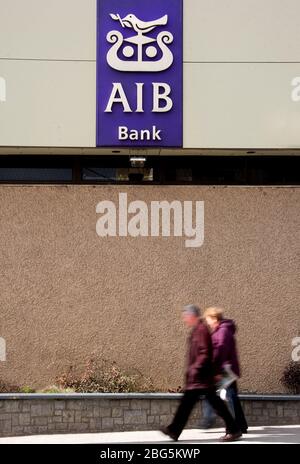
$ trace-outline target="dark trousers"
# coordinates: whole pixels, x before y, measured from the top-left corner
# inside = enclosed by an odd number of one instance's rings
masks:
[[[233,406],[235,417],[236,422],[238,425],[240,430],[243,431],[247,431],[248,425],[244,414],[238,394],[238,389],[237,384],[235,381],[230,387],[231,392],[230,393],[231,401]]]
[[[213,408],[217,414],[224,420],[226,427],[226,433],[235,433],[239,431],[238,427],[235,421],[229,411],[226,405],[216,393],[214,389],[194,389],[192,390],[185,390],[184,394],[181,400],[172,422],[168,427],[171,431],[179,437],[186,424],[191,413],[200,396],[204,396]]]

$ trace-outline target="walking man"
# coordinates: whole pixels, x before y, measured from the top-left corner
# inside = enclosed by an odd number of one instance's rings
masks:
[[[226,427],[226,434],[221,439],[221,441],[228,442],[238,440],[242,434],[224,402],[216,394],[213,377],[212,354],[212,343],[210,334],[208,328],[200,319],[200,310],[198,306],[194,305],[188,305],[183,308],[183,319],[186,325],[192,329],[188,341],[188,349],[187,368],[185,380],[185,388],[183,396],[174,417],[172,422],[160,431],[177,441],[188,420],[191,413],[200,396],[204,395],[219,416],[224,420]]]

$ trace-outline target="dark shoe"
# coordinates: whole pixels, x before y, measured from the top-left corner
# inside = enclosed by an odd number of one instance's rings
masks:
[[[242,429],[242,434],[247,434],[247,432],[248,434],[247,429]]]
[[[230,442],[237,441],[242,435],[242,433],[241,432],[237,432],[235,433],[226,433],[226,435],[220,438],[220,441],[225,442]]]
[[[169,429],[169,427],[164,427],[160,429],[160,433],[161,432],[166,435],[173,439],[174,441],[178,441],[178,436]]]

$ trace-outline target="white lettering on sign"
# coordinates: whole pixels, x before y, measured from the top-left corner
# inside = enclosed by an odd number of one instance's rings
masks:
[[[152,112],[167,112],[171,110],[173,106],[173,102],[169,96],[171,92],[171,88],[169,84],[163,83],[153,83],[153,108]],[[160,105],[160,101],[165,101],[165,106],[161,107]],[[160,89],[164,90],[161,94]]]
[[[130,140],[134,141],[141,140],[150,140],[154,141],[158,140],[158,141],[162,140],[160,135],[161,131],[156,128],[156,126],[152,126],[152,130],[146,129],[139,130],[133,129],[129,130],[128,127],[124,126],[119,126],[118,131],[118,139],[121,140]]]
[[[121,83],[113,83],[113,87],[105,112],[112,112],[112,108],[113,104],[117,103],[121,103],[123,106],[123,112],[132,112],[132,111],[129,105],[125,92]]]
[[[122,84],[123,83],[113,83],[113,87],[106,107],[105,112],[113,112],[113,104],[122,104],[124,113],[129,113],[133,112],[132,107],[134,106],[135,108],[134,112],[139,113],[144,112],[144,83],[135,83],[136,89],[136,98],[135,105],[130,105],[130,104]],[[173,106],[173,102],[170,96],[171,92],[171,88],[169,84],[161,82],[154,82],[152,85],[152,113],[160,113],[169,112]]]
[[[144,83],[136,83],[137,89],[137,99],[136,112],[144,112],[143,105],[143,91]]]
[[[0,75],[0,102],[5,102],[6,100],[6,80],[2,77]]]
[[[291,98],[293,102],[300,102],[300,77],[295,77],[294,79],[293,77],[291,84],[293,88],[291,95]]]

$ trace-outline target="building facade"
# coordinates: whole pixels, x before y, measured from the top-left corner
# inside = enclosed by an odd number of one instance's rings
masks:
[[[110,12],[107,0],[32,0],[0,0],[0,180],[1,220],[0,337],[5,341],[6,353],[0,359],[0,380],[13,385],[48,386],[71,365],[81,365],[92,355],[117,362],[123,370],[150,376],[156,389],[166,391],[182,385],[186,331],[179,318],[182,305],[193,302],[203,307],[214,304],[222,305],[238,325],[238,339],[243,372],[240,389],[251,392],[283,392],[279,379],[292,356],[292,343],[299,334],[299,255],[300,43],[300,3],[296,0],[227,0],[189,0],[161,2],[160,6],[112,0]],[[170,61],[161,72],[148,70],[154,53],[154,29],[164,27],[173,39],[164,45]],[[105,25],[127,36],[125,69],[117,70],[118,51],[108,67],[108,46]],[[146,67],[128,75],[132,43],[141,44],[151,43],[148,57],[140,60]],[[111,134],[118,136],[117,127],[129,126],[150,132],[124,139],[121,134],[114,144]]]

